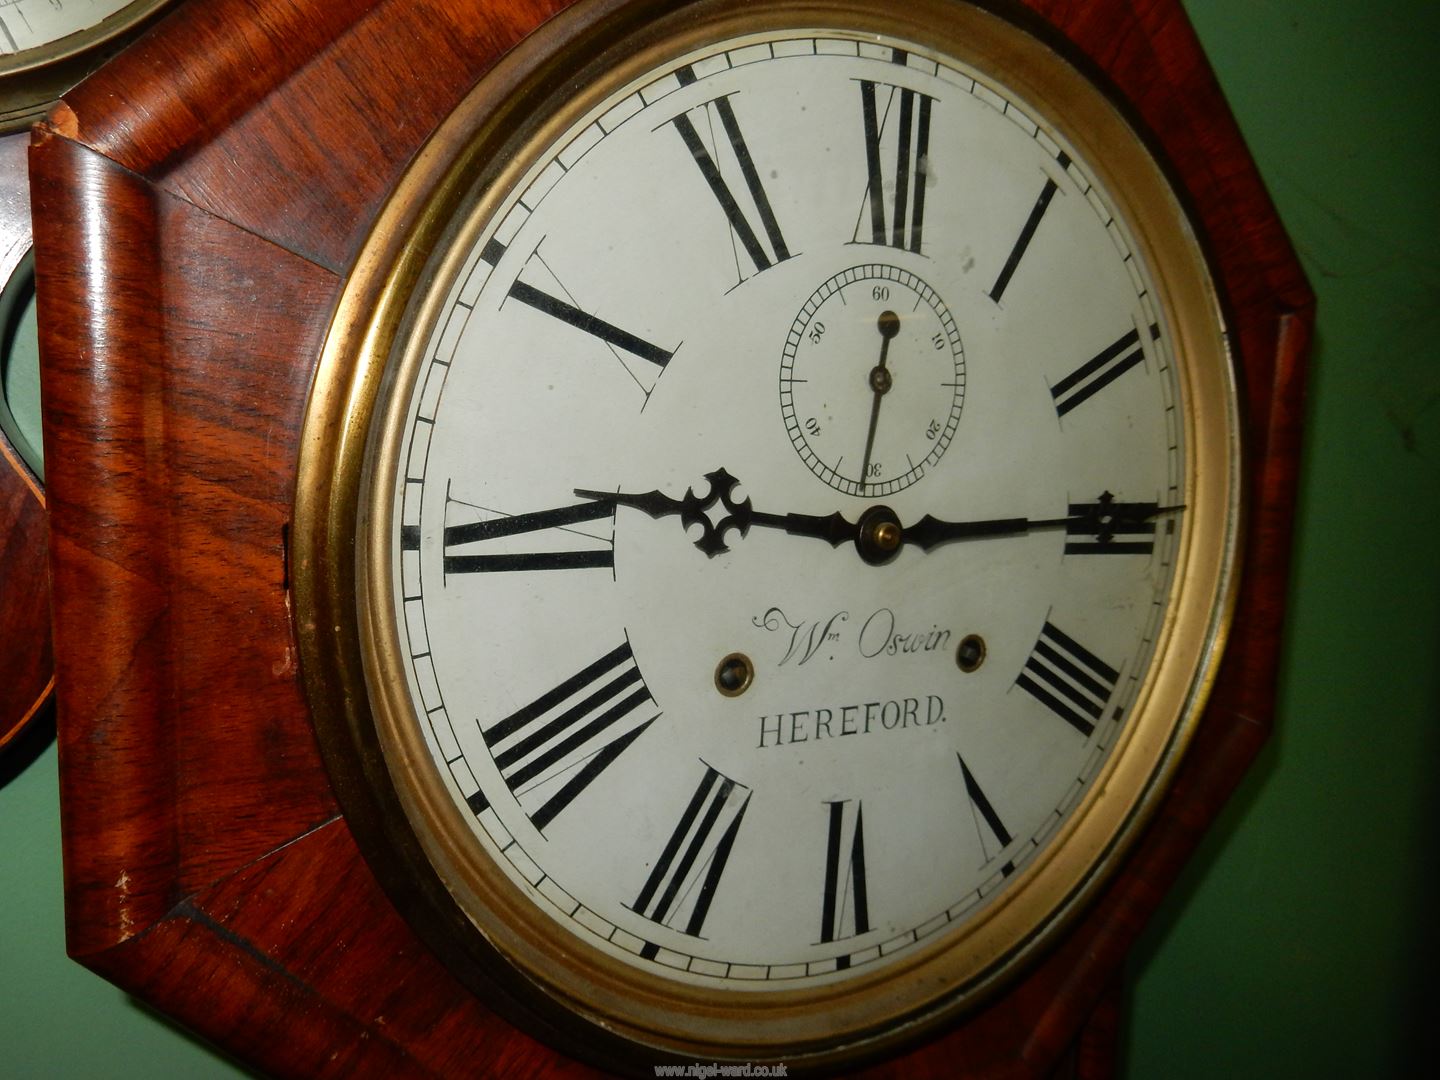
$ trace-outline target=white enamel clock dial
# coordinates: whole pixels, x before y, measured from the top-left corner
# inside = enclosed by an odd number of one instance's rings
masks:
[[[506,175],[457,214],[401,333],[361,500],[362,594],[383,748],[432,859],[486,939],[535,980],[636,1038],[775,1047],[824,1029],[837,1037],[933,1007],[990,978],[1085,890],[1179,752],[1223,615],[1234,501],[1228,370],[1201,263],[1152,163],[1141,170],[1185,256],[1175,273],[1094,148],[993,71],[868,18],[866,27],[730,29],[656,48],[536,129]],[[1092,91],[1085,108],[1125,130]],[[766,1001],[810,1017],[798,1030]]]

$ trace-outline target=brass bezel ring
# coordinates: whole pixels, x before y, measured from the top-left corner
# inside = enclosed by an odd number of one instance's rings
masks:
[[[780,1060],[826,1067],[855,1064],[931,1030],[987,997],[1056,939],[1116,867],[1159,801],[1198,722],[1229,627],[1237,583],[1241,480],[1235,377],[1224,322],[1204,253],[1161,165],[1106,95],[1048,44],[987,8],[951,0],[916,0],[897,13],[884,0],[781,1],[758,10],[743,0],[594,0],[551,20],[497,65],[427,143],[377,220],[345,288],[323,352],[305,423],[295,514],[293,581],[304,678],[337,793],[367,856],[404,915],[460,976],[513,1019],[570,1051],[612,1067],[643,1068],[660,1059]],[[1067,131],[1066,140],[1107,189],[1160,290],[1182,368],[1187,498],[1175,583],[1153,665],[1122,738],[1081,804],[1006,894],[980,916],[908,958],[845,982],[803,991],[717,992],[650,977],[574,938],[532,905],[478,847],[426,752],[398,669],[394,604],[386,583],[392,552],[392,500],[386,495],[411,382],[433,316],[468,250],[543,150],[609,93],[708,42],[757,32],[844,27],[844,36],[883,33],[1001,76],[1006,90]]]

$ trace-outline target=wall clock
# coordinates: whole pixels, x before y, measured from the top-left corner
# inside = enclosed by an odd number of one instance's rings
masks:
[[[30,211],[26,162],[27,128],[55,102],[59,94],[90,71],[169,0],[15,0],[0,11],[0,335],[0,503],[0,536],[3,540],[3,576],[0,580],[0,643],[0,748],[17,735],[49,697],[52,679],[42,473],[37,422],[25,411],[23,424],[10,406],[12,395],[34,401],[33,363],[20,358],[33,356],[34,328]],[[26,339],[17,349],[17,334]]]
[[[1177,6],[932,4],[615,2],[459,6],[189,6],[69,96],[31,152],[36,198],[48,218],[104,221],[104,234],[41,229],[37,243],[46,374],[72,953],[249,1060],[279,1072],[599,1067],[643,1071],[659,1060],[767,1060],[814,1067],[1033,1069],[1097,1062],[1125,949],[1267,731],[1310,296]],[[152,74],[199,39],[208,58],[179,89]],[[187,988],[204,972],[215,992],[202,1004]]]

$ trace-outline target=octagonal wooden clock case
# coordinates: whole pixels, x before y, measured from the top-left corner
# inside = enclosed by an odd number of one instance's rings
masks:
[[[799,1072],[1104,1074],[1111,1064],[1125,953],[1269,730],[1311,295],[1178,4],[831,0],[542,0],[217,3],[183,5],[56,107],[31,147],[54,581],[69,939],[73,955],[243,1059],[281,1075],[648,1072],[658,1062],[767,1062]]]

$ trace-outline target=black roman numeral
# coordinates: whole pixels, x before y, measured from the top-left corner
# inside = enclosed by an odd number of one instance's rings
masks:
[[[1058,189],[1058,185],[1053,179],[1047,178],[1045,184],[1030,213],[990,293],[992,300],[998,304],[1001,300],[1013,277]],[[1062,153],[1059,159],[1063,168],[1068,164],[1068,157]]]
[[[1091,734],[1118,682],[1119,673],[1047,621],[1039,638],[1016,683],[1086,737]]]
[[[1145,359],[1138,330],[1132,330],[1050,388],[1058,415],[1062,417]],[[1152,337],[1159,336],[1159,327],[1152,327]]]
[[[718,118],[728,146],[739,169],[758,227],[723,176],[719,163],[702,138],[688,112],[674,118],[673,123],[729,223],[732,231],[758,273],[791,256],[749,147],[745,141],[729,98],[719,97],[702,106],[713,128],[713,118]],[[694,81],[694,74],[683,68],[680,74],[681,82]]]
[[[1012,836],[1006,828],[991,802],[982,789],[961,755],[957,752],[963,780],[967,795],[975,821],[975,827],[987,860],[992,858],[1012,842]],[[1001,869],[1003,875],[1008,876],[1014,872],[1014,861],[1007,861]],[[996,848],[993,854],[985,840],[987,828]]]
[[[1156,526],[1154,518],[1160,510],[1158,502],[1135,503],[1119,502],[1108,492],[1104,492],[1096,503],[1069,503],[1069,514],[1072,519],[1066,527],[1067,539],[1063,553],[1085,555],[1112,554],[1117,555],[1154,553]]]
[[[869,932],[868,897],[864,848],[862,808],[860,802],[828,801],[828,827],[821,922],[821,943],[830,943],[841,938],[861,935]],[[842,970],[850,967],[850,957],[837,957],[837,966]]]
[[[908,89],[862,80],[860,84],[866,158],[867,184],[865,203],[870,227],[869,242],[921,253],[928,163],[931,111],[934,99]],[[890,115],[898,97],[899,108],[895,123],[896,137],[892,170],[887,175],[883,161],[882,140],[890,126]],[[888,180],[892,181],[893,203],[887,214],[885,194]],[[854,239],[861,243],[863,227],[858,228]],[[862,222],[867,215],[862,208]]]
[[[657,923],[677,929],[690,936],[699,936],[741,825],[752,792],[706,764],[706,770],[631,909]],[[650,960],[660,947],[648,942],[640,954]]]
[[[560,530],[574,533],[570,526],[611,517],[614,512],[614,502],[601,499],[587,501],[573,506],[446,526],[444,530],[444,553],[443,566],[445,574],[596,568],[614,568],[613,546],[606,540],[601,548],[570,550],[503,552],[479,554],[453,553],[455,549],[523,534]]]
[[[541,831],[653,723],[659,713],[635,724],[637,710],[644,717],[646,702],[653,703],[627,642],[570,677],[523,708],[482,732],[504,782]],[[478,813],[490,804],[482,795],[471,798],[471,809]]]
[[[589,313],[585,312],[570,302],[560,299],[517,279],[509,291],[509,297],[586,333],[607,344],[650,362],[663,369],[673,355],[673,351],[664,349]]]

